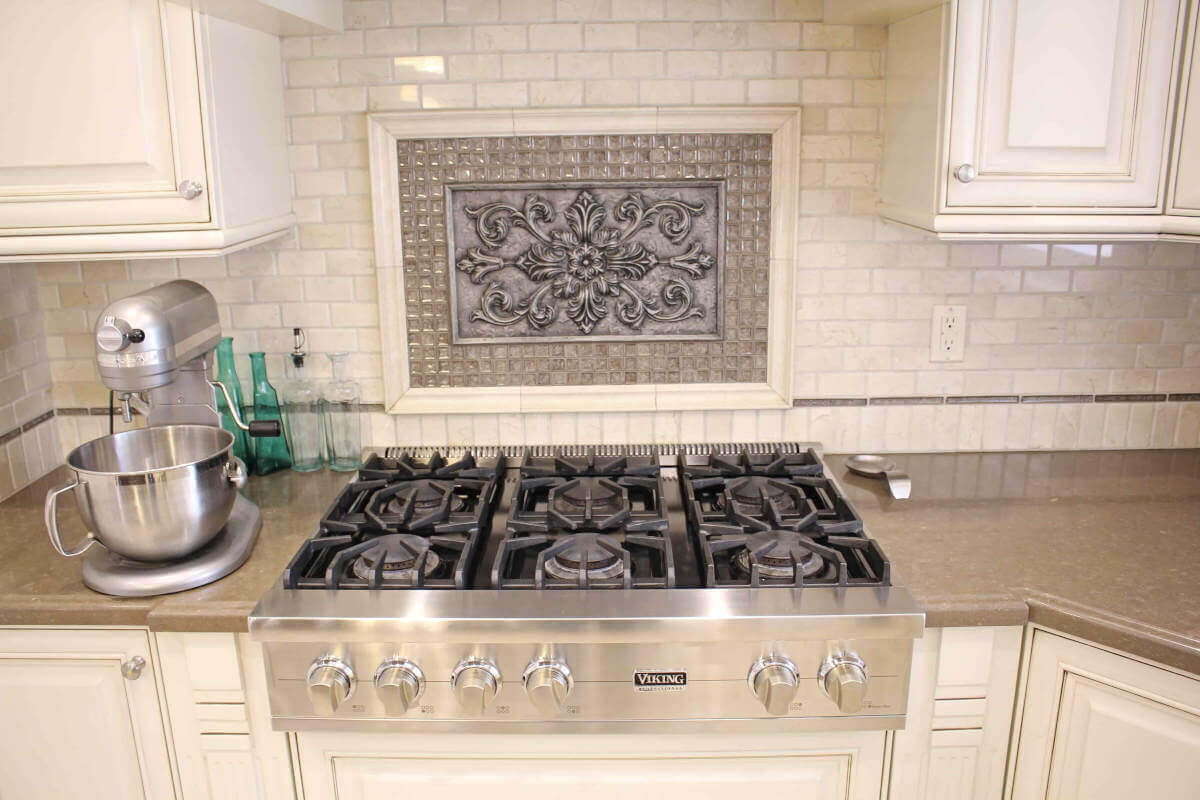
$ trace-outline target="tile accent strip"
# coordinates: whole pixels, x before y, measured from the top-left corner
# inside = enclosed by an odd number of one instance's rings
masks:
[[[1144,402],[1165,402],[1168,396],[1164,394],[1097,394],[1094,399],[1096,403],[1121,403]]]
[[[932,405],[943,404],[945,398],[938,396],[898,396],[894,397],[875,397],[869,398],[869,405]]]
[[[39,425],[55,416],[55,410],[51,409],[32,419],[15,427],[0,435],[0,445],[6,444],[22,434],[35,428]]]
[[[1168,401],[1185,402],[1193,402],[1200,401],[1200,393],[1173,393],[1168,396]]]
[[[793,400],[793,407],[926,405],[1023,404],[1067,404],[1122,403],[1187,402],[1200,402],[1200,392],[1194,393],[1140,393],[1118,394],[1051,394],[1003,395],[919,396],[876,397],[868,398],[797,398]]]
[[[852,406],[865,406],[869,403],[867,398],[802,398],[793,400],[793,407],[829,407]]]
[[[946,396],[945,402],[952,405],[963,404],[1014,404],[1020,402],[1020,396],[1016,395],[973,395],[971,396]]]
[[[1093,403],[1093,395],[1075,394],[1077,395],[1067,395],[1047,394],[1045,395],[1022,395],[1020,402],[1033,404],[1056,403]]]

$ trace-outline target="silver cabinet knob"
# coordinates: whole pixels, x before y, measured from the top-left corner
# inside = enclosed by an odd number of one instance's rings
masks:
[[[953,173],[957,180],[963,183],[968,183],[974,180],[977,176],[977,172],[975,167],[967,162],[958,166]]]
[[[205,186],[195,181],[185,179],[178,184],[178,192],[183,198],[189,200],[194,199],[202,194]]]
[[[782,656],[769,656],[758,661],[752,666],[748,678],[750,689],[762,704],[768,713],[777,716],[785,715],[798,687],[798,679],[796,667],[790,660]]]
[[[136,680],[141,677],[147,660],[140,656],[134,656],[122,663],[120,668],[122,676],[128,680]]]
[[[818,681],[824,691],[843,713],[855,713],[861,709],[864,701],[869,679],[865,664],[856,654],[849,653],[832,656],[824,662],[818,674]]]
[[[356,685],[355,675],[349,664],[336,657],[327,655],[316,659],[310,667],[306,677],[306,683],[310,700],[316,713],[327,716],[335,713],[344,701],[352,695]]]
[[[417,664],[406,659],[390,659],[381,663],[375,673],[373,682],[376,692],[389,716],[402,716],[423,693],[425,685],[425,679],[422,671]]]
[[[501,673],[492,661],[484,659],[466,659],[458,664],[451,674],[451,687],[462,709],[471,716],[482,716],[487,707],[499,692],[501,685]]]
[[[523,682],[526,693],[541,716],[551,718],[562,713],[565,701],[574,685],[571,672],[566,663],[560,660],[548,659],[534,659],[526,668],[523,675]]]

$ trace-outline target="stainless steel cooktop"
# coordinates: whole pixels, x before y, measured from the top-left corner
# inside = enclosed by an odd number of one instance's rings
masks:
[[[902,727],[906,708],[912,640],[922,634],[924,616],[909,592],[893,584],[891,567],[813,448],[789,442],[747,445],[551,447],[458,449],[392,448],[371,457],[333,502],[318,528],[250,615],[251,636],[265,645],[273,720],[278,729],[537,731],[541,730],[850,729]]]

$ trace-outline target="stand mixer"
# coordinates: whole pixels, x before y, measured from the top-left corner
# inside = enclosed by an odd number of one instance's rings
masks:
[[[279,421],[267,420],[245,423],[226,386],[210,377],[213,355],[221,335],[217,306],[212,294],[195,281],[175,280],[111,303],[100,315],[95,330],[96,358],[102,382],[116,393],[127,423],[135,409],[146,417],[147,427],[193,425],[221,427],[216,391],[221,392],[234,423],[252,436],[278,436],[281,432]],[[257,505],[238,493],[227,521],[214,537],[198,549],[173,560],[146,561],[130,558],[103,546],[86,553],[82,579],[90,587],[102,593],[121,596],[146,596],[175,592],[212,582],[240,567],[249,556],[261,527],[261,512]],[[244,466],[238,462],[239,474],[228,477],[233,486],[241,486],[245,479]],[[63,555],[75,555],[62,550],[55,527],[51,539]],[[46,511],[48,528],[53,521],[53,510]]]

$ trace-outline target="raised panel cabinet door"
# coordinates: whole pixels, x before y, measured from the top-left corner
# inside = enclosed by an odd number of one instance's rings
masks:
[[[493,736],[462,737],[458,746],[437,747],[438,734],[421,737],[418,751],[404,754],[400,736],[343,737],[341,743],[330,736],[299,734],[300,760],[307,800],[390,800],[397,797],[436,797],[440,800],[477,800],[482,796],[499,800],[528,800],[532,797],[569,797],[573,800],[728,800],[732,797],[802,797],[808,800],[879,800],[883,757],[884,733],[809,736],[807,746],[789,751],[785,735],[777,749],[766,750],[763,740],[745,744],[745,752],[703,752],[703,747],[679,747],[679,737],[666,736],[653,739],[631,735],[562,735],[552,738],[569,742],[547,742],[548,737],[514,735],[507,740]],[[739,750],[738,736],[713,736],[730,750]],[[819,739],[833,740],[818,747]]]
[[[1031,649],[1024,706],[1015,751],[1011,800],[1126,800],[1140,796],[1157,800],[1193,800],[1200,795],[1200,681],[1037,629]]]
[[[16,800],[60,800],[77,797],[92,800],[157,800],[174,797],[167,745],[146,633],[139,631],[52,631],[0,630],[0,798]],[[137,654],[146,659],[146,665],[136,681],[122,677],[121,663]]]
[[[46,3],[0,2],[0,74],[5,75],[4,112],[0,121],[0,233],[48,233],[82,227],[151,225],[161,223],[206,222],[211,218],[207,191],[189,200],[179,190],[181,180],[207,185],[193,14],[188,5],[159,0],[56,0]]]
[[[1189,26],[1190,43],[1182,74],[1183,78],[1178,102],[1176,139],[1173,163],[1169,175],[1168,212],[1190,216],[1200,215],[1200,62],[1200,37],[1196,28],[1200,21],[1200,5],[1193,4]]]
[[[1022,207],[1026,211],[1071,210],[1120,213],[1160,211],[1172,94],[1182,25],[1179,0],[959,0],[955,28],[945,203],[947,211],[992,207]]]

